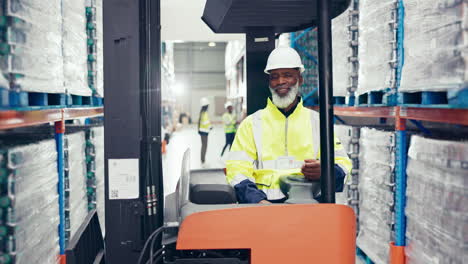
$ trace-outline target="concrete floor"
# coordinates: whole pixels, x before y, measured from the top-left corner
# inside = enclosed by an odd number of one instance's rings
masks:
[[[164,188],[165,195],[174,192],[181,172],[181,166],[184,153],[188,148],[190,151],[190,164],[191,169],[198,169],[202,168],[201,159],[201,140],[195,125],[194,125],[183,128],[179,131],[173,133],[167,148],[166,154],[162,158],[163,166]],[[221,125],[215,125],[213,129],[209,134],[205,168],[224,168],[224,163],[220,156],[223,147],[225,143],[225,136],[223,128]]]

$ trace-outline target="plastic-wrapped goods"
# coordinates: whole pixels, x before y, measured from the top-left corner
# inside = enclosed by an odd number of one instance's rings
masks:
[[[468,2],[460,0],[404,0],[405,12],[405,17],[404,26],[405,34],[404,45],[405,59],[399,91],[436,91],[460,88],[466,88],[468,84],[468,40],[466,36],[468,25],[467,20]]]
[[[378,130],[371,128],[361,128],[360,132],[359,147],[359,232],[357,240],[358,246],[376,263],[387,263],[389,258],[389,244],[393,239],[393,232],[392,227],[393,217],[392,208],[394,203],[393,184],[395,161],[394,149],[395,147],[395,136],[394,132],[390,132]]]
[[[302,37],[296,41],[296,45],[295,49],[299,54],[306,70],[301,74],[304,79],[304,84],[301,86],[299,91],[302,96],[306,96],[310,94],[315,90],[314,97],[316,97],[318,93],[317,89],[319,84],[318,81],[318,42],[317,40],[318,36],[316,28],[311,30],[302,35],[304,31],[296,32],[295,36],[296,38],[301,35]],[[314,59],[309,58],[312,56]]]
[[[349,45],[349,33],[348,29],[349,19],[349,15],[346,11],[337,17],[332,20],[332,34],[333,42],[332,40],[333,62],[333,96],[347,96],[347,88],[349,84],[349,65],[348,58],[351,53],[351,49]]]
[[[11,46],[10,54],[6,55],[0,57],[0,67],[3,73],[9,75],[12,82],[13,88],[31,92],[64,93],[63,78],[62,28],[61,0],[50,0],[46,1],[28,0],[3,0],[5,16],[16,17],[15,23],[8,27],[6,35],[6,42]]]
[[[0,74],[0,89],[9,89],[10,85],[8,81],[3,74]]]
[[[77,132],[79,133],[66,134],[66,142],[67,140],[66,149],[67,153],[66,158],[69,160],[64,163],[68,165],[69,193],[68,200],[70,220],[70,239],[72,238],[88,214],[88,200],[87,193],[86,178],[85,145],[85,132]]]
[[[352,138],[352,126],[340,125],[336,125],[335,124],[334,129],[335,136],[339,138],[347,153],[351,153],[351,149],[350,145]]]
[[[103,17],[102,0],[95,0],[96,14],[96,23],[97,29],[96,27],[97,45],[97,80],[96,91],[98,96],[104,97],[104,72],[103,70],[104,66],[103,61],[104,63],[103,46]]]
[[[362,225],[366,223],[360,223],[359,235],[356,241],[359,248],[363,250],[366,254],[374,263],[379,264],[387,264],[389,259],[388,256],[389,246],[390,240],[386,241],[381,239],[380,235],[369,230]]]
[[[349,152],[350,146],[352,126],[339,125],[335,125],[334,128],[335,136],[339,138],[343,146],[347,152],[347,153],[351,153]],[[346,185],[342,193],[336,193],[336,199],[337,203],[342,204],[347,204],[347,190]]]
[[[394,151],[396,139],[393,132],[384,131],[371,128],[362,128],[359,140],[360,144],[360,162],[375,163],[389,166],[393,166],[395,163],[395,155]]]
[[[359,151],[358,147],[359,131],[360,127],[355,127],[343,125],[334,125],[335,136],[339,138],[343,146],[350,157],[353,163],[353,168],[352,172],[345,185],[342,193],[337,193],[337,203],[347,204],[353,208],[356,214],[358,214],[358,192],[357,185],[358,181],[357,177],[357,173],[352,173],[358,168],[358,163],[357,156]]]
[[[96,206],[102,232],[105,233],[105,187],[104,189],[105,184],[104,180],[105,176],[104,171],[104,127],[96,127],[91,129],[93,136],[93,142],[95,150],[95,167],[96,189]]]
[[[59,253],[59,247],[58,226],[60,221],[58,203],[58,195],[57,190],[58,178],[56,145],[54,140],[46,140],[38,142],[15,146],[17,143],[10,141],[0,147],[6,151],[6,162],[1,161],[2,170],[7,170],[10,176],[2,182],[2,202],[5,197],[15,202],[11,203],[2,203],[2,221],[7,227],[11,227],[2,241],[2,248],[7,248],[6,253],[12,255],[4,255],[3,258],[8,258],[16,254],[15,264],[44,263],[57,263],[57,257]]]
[[[413,136],[408,154],[407,179],[407,200],[406,213],[408,225],[407,230],[407,237],[409,248],[407,254],[410,263],[444,263],[459,264],[468,262],[468,142],[461,142],[429,139],[418,136]]]
[[[87,46],[86,23],[86,0],[62,0],[63,9],[63,48],[64,82],[67,93],[75,95],[90,96],[92,92],[87,83]]]
[[[394,84],[395,71],[390,62],[394,59],[394,48],[393,44],[395,40],[395,33],[388,24],[394,19],[393,11],[395,8],[395,0],[382,0],[378,1],[372,0],[360,0],[359,5],[360,12],[359,21],[359,77],[357,93],[362,94],[371,91],[381,91],[389,88],[393,88]]]

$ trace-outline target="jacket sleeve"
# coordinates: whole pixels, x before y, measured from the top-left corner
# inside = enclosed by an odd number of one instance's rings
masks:
[[[253,169],[254,171],[253,163],[257,158],[257,153],[253,136],[252,127],[252,122],[250,117],[247,117],[240,125],[235,137],[228,159],[226,162],[226,170],[227,180],[236,191],[237,197],[240,203],[257,203],[262,200],[266,199],[266,195],[256,187],[255,180],[253,176]]]
[[[336,191],[340,193],[343,189],[344,184],[348,181],[349,176],[351,175],[352,163],[348,156],[347,152],[342,144],[339,139],[340,138],[335,137],[335,142],[334,146],[335,150],[335,164],[336,186]]]
[[[335,158],[335,164],[336,186],[338,192],[342,191],[344,185],[348,180],[351,173],[352,163],[348,156],[348,155],[344,147],[338,137],[335,136],[334,140]],[[320,149],[317,158],[320,159]]]
[[[338,192],[342,192],[344,188],[344,185],[346,174],[342,169],[340,166],[335,164],[335,191]]]

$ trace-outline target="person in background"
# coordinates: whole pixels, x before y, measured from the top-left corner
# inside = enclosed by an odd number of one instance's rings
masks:
[[[212,127],[208,114],[209,100],[205,97],[200,100],[201,109],[199,117],[198,128],[198,132],[201,138],[201,145],[202,143],[201,152],[201,162],[203,166],[205,164],[205,160],[208,141],[208,135]]]
[[[222,150],[221,155],[222,157],[224,153],[224,152],[228,146],[231,146],[234,140],[236,131],[236,126],[237,120],[236,122],[236,117],[233,112],[233,108],[232,104],[229,100],[225,105],[225,107],[227,111],[223,114],[222,119],[223,119],[224,127],[226,142]]]

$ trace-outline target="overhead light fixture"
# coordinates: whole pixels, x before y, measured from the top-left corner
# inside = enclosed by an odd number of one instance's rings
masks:
[[[177,83],[173,86],[173,91],[175,96],[181,96],[183,95],[185,91],[185,85],[179,82]]]
[[[214,42],[209,42],[208,45],[210,47],[215,47],[216,45],[216,43]]]

